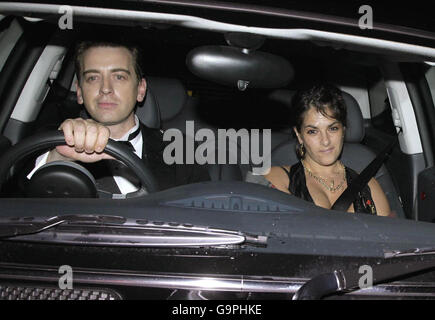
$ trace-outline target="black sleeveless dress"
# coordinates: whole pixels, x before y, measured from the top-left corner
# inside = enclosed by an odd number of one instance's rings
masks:
[[[314,203],[312,198],[306,185],[306,180],[303,166],[301,162],[299,162],[291,166],[290,172],[283,167],[282,168],[287,174],[289,178],[290,183],[288,189],[290,193],[304,200]],[[355,212],[361,213],[372,214],[376,214],[376,208],[373,200],[371,196],[371,192],[369,187],[367,184],[358,194],[356,198],[353,203]],[[355,171],[345,166],[346,174],[347,185],[350,185],[351,181],[359,175]]]

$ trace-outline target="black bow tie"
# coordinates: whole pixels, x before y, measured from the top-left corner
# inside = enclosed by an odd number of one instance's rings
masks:
[[[140,128],[140,124],[138,127],[133,133],[129,134],[127,141],[117,141],[125,145],[130,148],[134,153],[135,149],[131,142],[141,131]],[[81,110],[80,115],[81,118],[85,119],[89,119],[91,118],[89,115],[86,110]]]
[[[126,141],[118,141],[118,142],[123,144],[130,148],[134,153],[135,149],[132,144],[131,142],[134,138],[138,137],[137,136],[140,132],[140,125],[135,131],[130,134],[129,133],[128,140]]]

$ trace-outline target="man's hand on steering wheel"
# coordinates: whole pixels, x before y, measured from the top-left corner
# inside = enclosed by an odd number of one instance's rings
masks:
[[[4,184],[10,177],[10,168],[16,163],[28,156],[45,149],[65,145],[65,137],[62,131],[58,130],[56,131],[42,132],[27,138],[14,145],[4,154],[0,156],[0,191]],[[142,187],[138,190],[124,196],[128,198],[141,196],[145,194],[155,192],[159,190],[158,184],[151,169],[128,147],[113,140],[109,139],[104,149],[105,157],[122,161],[126,166],[130,168],[140,181]],[[83,151],[82,156],[90,156]],[[66,166],[61,166],[58,170],[63,170]],[[73,149],[75,147],[66,146]]]
[[[61,160],[71,160],[89,163],[99,161],[103,159],[114,159],[113,157],[103,152],[110,136],[110,130],[105,126],[90,119],[75,118],[77,119],[67,119],[59,127],[64,133],[66,145],[58,146],[49,153],[47,160],[47,162],[51,162]]]

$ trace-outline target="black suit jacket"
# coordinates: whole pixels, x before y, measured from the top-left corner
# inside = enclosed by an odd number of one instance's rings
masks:
[[[147,167],[151,169],[154,174],[159,186],[160,191],[161,190],[180,185],[210,180],[210,177],[205,165],[191,164],[180,164],[167,165],[163,159],[163,154],[165,147],[171,142],[163,141],[163,135],[161,131],[157,129],[151,129],[140,122],[140,126],[143,140],[142,159]],[[183,150],[183,155],[185,155],[185,150]]]

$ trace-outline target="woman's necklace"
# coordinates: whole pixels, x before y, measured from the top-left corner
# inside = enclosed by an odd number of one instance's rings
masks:
[[[346,171],[344,166],[340,161],[339,163],[341,166],[343,170],[343,179],[339,185],[335,187],[334,186],[334,180],[332,180],[332,182],[329,186],[327,183],[327,179],[324,178],[320,176],[315,176],[317,175],[313,174],[311,170],[306,167],[304,161],[302,161],[302,166],[303,164],[304,169],[309,175],[311,177],[315,179],[316,181],[322,185],[328,190],[333,193],[342,188],[344,183],[346,180]]]

